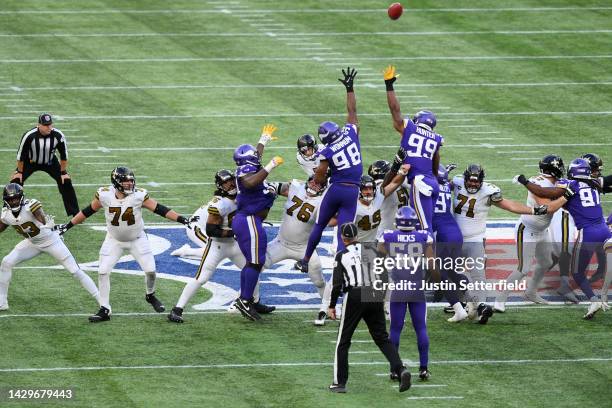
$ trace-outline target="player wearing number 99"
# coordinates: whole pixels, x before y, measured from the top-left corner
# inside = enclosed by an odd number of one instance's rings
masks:
[[[128,167],[116,167],[111,174],[112,185],[98,189],[90,205],[83,209],[67,223],[57,227],[61,235],[75,225],[79,224],[99,210],[103,208],[107,227],[107,234],[100,250],[99,263],[99,286],[102,305],[98,313],[89,317],[90,322],[98,322],[110,320],[111,313],[110,300],[110,273],[117,262],[126,249],[134,257],[145,273],[146,293],[145,300],[150,303],[156,312],[160,313],[164,311],[165,307],[155,296],[156,265],[151,247],[144,229],[142,214],[143,207],[170,220],[178,222],[188,226],[193,222],[197,221],[197,217],[186,218],[181,215],[150,198],[146,190],[137,188],[134,174]]]
[[[315,182],[321,186],[326,180],[328,169],[331,169],[330,183],[322,198],[321,210],[318,214],[315,225],[309,237],[308,244],[303,259],[296,263],[296,267],[303,272],[308,272],[308,263],[320,240],[324,229],[332,218],[336,216],[338,225],[354,221],[359,191],[360,180],[363,170],[360,148],[359,131],[356,107],[356,100],[353,88],[354,80],[357,72],[349,67],[346,71],[342,70],[345,79],[338,79],[345,86],[347,94],[347,122],[341,129],[335,122],[323,122],[318,128],[318,137],[325,146],[318,154],[322,158],[315,172]],[[337,237],[337,251],[345,248],[338,228]]]
[[[412,187],[410,194],[410,206],[415,209],[422,228],[433,233],[432,222],[434,209],[439,191],[437,176],[440,159],[439,150],[445,139],[433,131],[436,125],[436,117],[431,111],[420,111],[411,118],[403,118],[398,100],[393,89],[393,84],[399,75],[395,75],[395,66],[389,66],[383,71],[387,92],[387,100],[391,114],[394,128],[402,135],[400,144],[407,154],[403,162],[411,165],[407,178]]]
[[[3,189],[3,205],[0,217],[0,233],[11,225],[21,235],[25,238],[6,256],[2,260],[0,267],[0,310],[8,310],[8,289],[12,275],[12,269],[18,264],[35,257],[42,253],[47,253],[61,263],[101,305],[99,292],[91,278],[81,270],[70,252],[57,233],[53,229],[53,219],[44,214],[41,203],[34,199],[25,199],[22,186],[15,183],[10,183]]]
[[[600,199],[600,186],[597,180],[592,177],[591,168],[588,161],[581,157],[572,161],[568,170],[568,181],[565,194],[549,204],[549,209],[553,212],[564,206],[573,218],[578,230],[578,235],[574,248],[572,272],[575,280],[591,303],[584,318],[590,320],[599,309],[607,310],[608,305],[600,300],[599,296],[594,293],[586,276],[586,270],[594,252],[604,250],[612,245],[612,234],[605,222]],[[607,278],[604,286],[610,283]]]

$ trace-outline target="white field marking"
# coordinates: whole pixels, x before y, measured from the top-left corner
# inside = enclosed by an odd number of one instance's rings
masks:
[[[526,161],[541,160],[541,158],[532,158],[534,157],[528,158],[518,158],[514,157],[510,159],[513,161]]]
[[[338,52],[305,52],[305,54],[320,57],[320,56],[337,55],[341,55],[344,53]]]
[[[294,367],[327,366],[332,366],[333,362],[276,362],[270,363],[230,364],[212,364],[190,365],[150,365],[128,366],[92,366],[70,367],[37,367],[15,368],[0,368],[0,372],[42,372],[65,371],[94,371],[117,370],[148,370],[171,369],[217,369],[240,368]],[[496,364],[543,364],[566,363],[597,362],[607,362],[612,361],[612,358],[578,358],[576,359],[544,359],[538,360],[534,359],[524,360],[467,360],[445,361],[438,362],[434,361],[429,362],[433,365],[441,364],[448,365],[473,365]],[[351,365],[356,365],[371,366],[384,365],[388,366],[388,361],[351,362]],[[87,316],[85,313],[80,316]],[[423,397],[412,397],[415,398],[425,398]]]
[[[453,109],[452,107],[442,106],[437,106],[424,104],[420,106],[415,106],[411,107],[412,109],[417,110],[427,109],[430,110],[444,110]],[[413,103],[417,103],[419,102],[413,101],[411,102]]]
[[[103,173],[111,172],[112,170],[112,168],[107,168],[109,169],[95,169],[92,171],[99,172],[105,172]],[[139,175],[140,179],[141,178],[143,177]],[[113,164],[116,165],[116,164],[117,163]]]
[[[89,136],[79,135],[75,135],[71,134],[69,135],[70,139],[86,139],[91,137]],[[64,133],[66,133],[65,131]]]
[[[79,145],[96,144],[97,146],[97,142],[79,141],[74,141],[69,143],[72,145]],[[73,137],[76,138],[77,138],[77,136]]]
[[[31,99],[13,98],[0,98],[0,101],[5,102],[10,102],[27,101],[36,101],[36,99]]]
[[[373,340],[351,340],[351,343],[373,343]],[[336,340],[331,340],[328,342],[336,344]]]
[[[469,31],[409,31],[387,32],[320,32],[288,33],[283,35],[291,36],[293,35],[304,36],[320,37],[359,36],[443,36],[472,35],[545,35],[572,34],[611,34],[612,30],[608,29],[594,29],[590,30],[491,30]],[[165,33],[157,32],[141,32],[139,33],[48,33],[13,34],[0,34],[0,38],[85,38],[142,37],[146,38],[159,37],[248,37],[257,36],[258,34],[251,32],[212,33],[208,32]],[[260,31],[268,32],[275,31],[296,31],[292,28],[280,29],[273,29],[261,28]],[[371,58],[363,58],[368,61]],[[264,32],[258,35],[265,35]]]
[[[400,101],[403,100],[414,99],[425,98],[429,97],[426,95],[408,95],[404,96],[399,96]],[[413,92],[415,91],[410,91]]]
[[[411,387],[414,388],[436,388],[447,387],[447,385],[445,384],[412,384]],[[399,384],[395,385],[391,385],[391,387],[398,388],[399,386]],[[418,375],[418,372],[417,374],[414,375]]]
[[[40,112],[37,110],[12,110],[12,113],[35,113]]]
[[[522,151],[518,150],[519,151],[515,150],[511,151],[498,151],[495,153],[500,154],[508,154],[525,153],[539,153],[542,151],[538,150],[526,150]]]
[[[509,137],[476,137],[472,139],[475,141],[488,141],[507,140],[512,140],[515,138]]]
[[[195,85],[145,85],[139,86],[135,85],[121,86],[62,86],[40,87],[32,87],[26,89],[36,91],[58,90],[69,91],[96,91],[101,90],[105,91],[120,90],[130,90],[153,89],[165,90],[188,89],[247,89],[260,88],[264,89],[271,88],[285,89],[286,88],[312,88],[316,89],[321,88],[331,88],[337,86],[334,84],[259,84],[213,85]]]
[[[490,127],[490,125],[475,124],[472,124],[468,125],[450,125],[445,127],[452,128],[475,128]]]
[[[374,351],[349,351],[349,354],[376,354],[380,353],[379,349]]]
[[[119,156],[107,155],[86,155],[82,156],[76,155],[72,157],[79,158],[116,158]]]
[[[295,46],[303,46],[320,45],[324,45],[321,43],[301,42],[287,42],[286,45]]]
[[[537,164],[525,164],[524,167],[533,167],[535,168],[540,166]]]
[[[86,162],[81,164],[90,165],[115,165],[118,163],[114,162]],[[104,156],[105,158],[108,156]]]
[[[6,104],[5,106],[11,108],[16,107],[35,108],[40,108],[40,106],[38,105],[33,105],[29,103],[22,103],[16,104],[18,103],[14,103],[10,104]]]
[[[254,27],[274,27],[278,26],[279,27],[283,27],[287,25],[284,23],[252,23],[248,25],[250,25]]]
[[[48,10],[22,10],[0,11],[0,15],[3,14],[9,15],[36,14],[91,14],[95,15],[100,14],[216,14],[223,13],[228,8],[222,9],[217,8],[215,9],[161,9],[145,10],[123,9],[106,9],[102,10],[82,9]],[[516,7],[494,8],[411,8],[409,13],[430,13],[434,12],[443,13],[486,13],[509,12],[551,12],[555,11],[559,12],[572,11],[591,11],[610,10],[612,7],[600,6],[594,6],[590,7]],[[304,13],[315,14],[340,13],[344,14],[349,13],[371,13],[378,14],[386,12],[385,8],[354,9],[348,8],[344,9],[251,9],[237,10],[235,11],[249,15],[258,16],[262,13],[279,14],[300,14]],[[249,7],[242,4],[240,7]]]
[[[612,81],[589,81],[587,82],[543,82],[521,83],[438,83],[406,84],[397,84],[396,88],[408,87],[412,88],[427,87],[534,87],[565,86],[569,86],[612,85]]]
[[[295,48],[295,50],[300,51],[310,51],[314,50],[321,51],[329,50],[333,50],[333,48],[329,47],[306,47],[304,48]]]
[[[462,396],[422,396],[420,397],[414,396],[410,397],[406,397],[407,400],[457,400],[465,398]]]
[[[10,89],[16,92],[20,92],[23,90],[19,87],[15,86],[10,86]]]
[[[501,132],[497,131],[461,131],[463,132],[459,132],[459,134],[498,134]]]
[[[148,58],[106,58],[76,59],[0,59],[0,63],[5,64],[38,64],[43,63],[47,64],[90,63],[171,63],[196,62],[258,62],[293,61],[297,62],[308,61],[312,59],[308,57],[176,57],[172,58],[154,57]],[[548,56],[438,56],[404,57],[391,56],[387,57],[363,57],[362,60],[375,61],[467,61],[514,60],[539,60],[584,59],[611,59],[612,55],[552,55]],[[273,36],[277,35],[268,29],[266,35]],[[339,59],[342,57],[331,57],[328,59]],[[250,36],[257,35],[256,33],[251,33]],[[330,63],[330,65],[337,65],[337,63]]]
[[[337,334],[338,330],[318,330],[315,332],[320,333],[332,333]],[[355,332],[368,332],[368,330],[366,329],[356,329]]]

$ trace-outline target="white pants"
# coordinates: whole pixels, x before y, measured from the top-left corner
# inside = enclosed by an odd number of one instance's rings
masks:
[[[201,230],[199,226],[195,226],[193,229],[187,228],[186,229],[186,233],[188,237],[196,246],[204,248],[206,245],[208,238],[205,234],[204,231]]]
[[[128,251],[135,259],[145,273],[153,273],[156,269],[155,259],[147,236],[144,234],[132,241],[121,242],[107,234],[106,238],[101,247],[99,254],[99,274],[109,274],[125,251]]]
[[[528,275],[534,258],[538,259],[538,262],[543,262],[547,259],[551,259],[551,246],[547,244],[550,234],[548,228],[543,231],[534,229],[518,221],[515,227],[515,234],[518,263],[517,270],[522,277]]]
[[[478,258],[482,261],[485,257],[485,247],[484,240],[477,241],[463,242],[462,253],[465,258],[470,258],[474,260]],[[472,261],[469,263],[473,264],[473,267],[469,269],[466,268],[466,274],[471,282],[486,282],[485,267],[481,267],[485,262],[476,262]],[[475,290],[471,292],[475,300],[480,303],[486,301],[487,295],[487,291],[483,290]]]
[[[290,259],[298,261],[302,259],[306,249],[306,245],[299,247],[291,247],[285,244],[277,236],[274,240],[268,243],[266,253],[266,260],[263,268],[267,268],[283,260]],[[313,284],[319,289],[325,288],[325,281],[322,272],[321,260],[317,252],[315,250],[310,259],[308,265],[308,274]]]

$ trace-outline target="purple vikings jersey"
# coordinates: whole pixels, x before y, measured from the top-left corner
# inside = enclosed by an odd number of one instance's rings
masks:
[[[586,227],[605,223],[602,209],[600,201],[600,195],[599,191],[591,187],[586,183],[576,180],[561,180],[557,182],[557,186],[564,187],[562,182],[566,182],[574,193],[570,200],[564,206],[570,213],[573,218],[578,229],[583,229]]]
[[[414,177],[418,175],[425,175],[433,176],[433,158],[435,154],[443,144],[444,140],[442,136],[434,132],[416,125],[412,120],[408,119],[404,121],[405,125],[401,141],[401,146],[407,154],[403,162],[411,165],[408,175],[408,181],[411,182]]]
[[[359,185],[363,170],[360,149],[359,139],[356,126],[353,124],[346,124],[340,131],[342,136],[319,152],[318,155],[322,156],[328,161],[331,172],[331,176],[330,183],[349,183]]]
[[[428,245],[433,243],[433,238],[429,232],[424,230],[406,231],[394,230],[385,232],[379,241],[384,242],[388,255],[393,258],[399,255],[407,254],[411,258],[422,259],[425,253],[425,249]],[[396,269],[395,267],[392,272],[392,276],[394,283],[403,280],[417,282],[419,288],[421,281],[424,279],[423,268],[420,266],[413,268],[410,263],[407,268]]]
[[[433,228],[435,232],[446,223],[450,222],[456,224],[454,217],[452,204],[453,200],[451,183],[439,184],[439,192],[434,209],[433,222]]]
[[[265,181],[250,189],[243,186],[241,179],[242,176],[255,173],[261,169],[261,165],[246,164],[237,168],[236,173],[236,177],[238,193],[236,198],[237,208],[237,212],[249,215],[271,208],[276,197],[274,189]]]

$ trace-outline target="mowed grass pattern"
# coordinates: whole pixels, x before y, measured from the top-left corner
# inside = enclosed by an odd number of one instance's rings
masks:
[[[381,70],[393,63],[401,75],[396,86],[404,115],[426,107],[438,113],[438,130],[447,139],[441,155],[444,163],[480,162],[506,197],[524,201],[525,191],[509,182],[515,173],[536,174],[538,160],[547,153],[559,153],[567,162],[585,152],[597,152],[607,162],[612,151],[609,130],[612,123],[611,63],[612,4],[605,1],[423,1],[407,6],[401,19],[392,23],[386,15],[387,2],[377,1],[226,1],[55,1],[3,1],[0,17],[0,172],[8,180],[20,137],[44,110],[56,115],[56,126],[68,136],[71,172],[82,208],[90,201],[97,187],[108,183],[111,169],[120,163],[134,168],[139,186],[150,190],[152,197],[182,213],[190,213],[211,197],[214,171],[233,167],[232,149],[241,143],[256,143],[263,123],[277,124],[279,140],[268,145],[265,158],[281,154],[287,162],[272,174],[273,181],[304,177],[294,161],[296,137],[314,131],[322,120],[345,120],[345,91],[338,81],[341,67],[357,66],[356,92],[365,165],[379,158],[391,159],[399,142],[388,113]],[[330,395],[324,390],[333,377],[330,365],[298,365],[302,363],[331,364],[335,333],[320,333],[306,322],[313,313],[278,313],[256,328],[236,316],[221,314],[190,314],[187,325],[167,325],[162,315],[117,316],[108,325],[88,326],[84,316],[0,318],[3,348],[1,368],[211,365],[215,367],[43,372],[1,372],[0,386],[74,387],[78,397],[72,406],[345,406],[414,404],[434,406],[602,406],[609,400],[612,371],[608,314],[586,323],[580,320],[584,307],[563,309],[513,310],[482,328],[467,324],[449,327],[437,309],[430,314],[432,383],[441,387],[416,388],[401,397],[382,374],[388,370],[384,364],[351,366],[350,395]],[[43,269],[17,269],[10,291],[11,314],[93,312],[95,305],[65,272]],[[151,312],[142,298],[142,277],[114,275],[112,295],[115,312]],[[26,183],[26,194],[42,201],[46,210],[62,223],[66,216],[52,179],[37,173]],[[78,260],[96,259],[103,234],[81,226],[67,233],[66,241]],[[176,300],[183,284],[161,280],[158,291],[168,306]],[[405,359],[417,360],[414,336],[408,326],[400,348]],[[568,359],[566,362],[483,363],[435,363],[462,360],[530,360]],[[20,238],[7,230],[0,241],[0,256],[8,253]],[[382,362],[381,354],[351,354],[351,362]],[[225,364],[299,363],[293,366],[218,367]],[[407,397],[458,397],[462,399],[405,401]],[[354,343],[353,350],[375,352],[374,344]],[[26,266],[49,265],[52,259],[42,255]],[[513,215],[494,209],[491,217],[515,219]],[[281,202],[276,204],[269,219],[280,220]],[[147,212],[146,223],[166,222]],[[612,200],[602,196],[605,211],[612,211]],[[587,358],[608,358],[603,361],[572,361]],[[103,222],[99,214],[90,222]],[[363,331],[355,339],[368,339]]]

